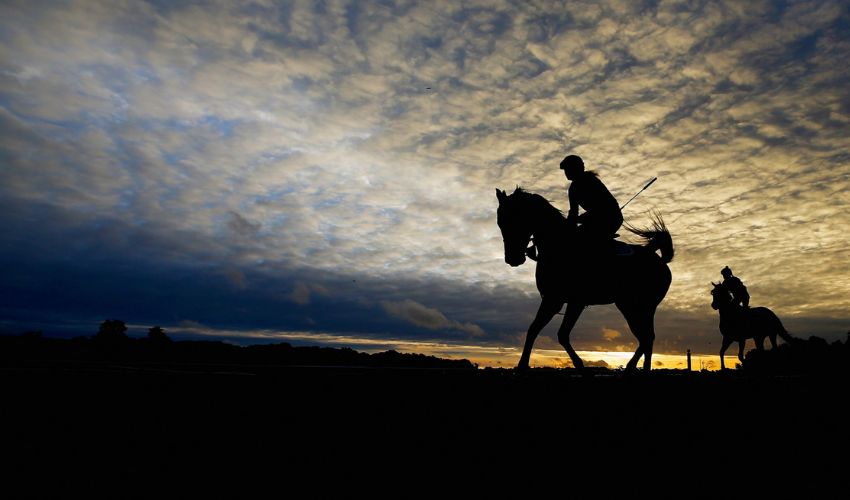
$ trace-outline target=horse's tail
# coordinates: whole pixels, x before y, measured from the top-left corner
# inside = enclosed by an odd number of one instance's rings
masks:
[[[629,224],[624,224],[624,227],[631,232],[639,236],[645,240],[645,246],[654,252],[660,250],[661,254],[661,258],[664,263],[670,263],[674,256],[674,249],[671,235],[666,227],[660,213],[653,213],[651,216],[651,226],[643,228],[638,228]]]
[[[796,339],[790,335],[788,331],[787,331],[779,318],[771,311],[770,311],[776,319],[777,327],[778,325],[777,331],[777,335],[781,338],[787,343],[791,343]]]
[[[748,310],[755,311],[763,310],[766,314],[766,318],[770,323],[767,327],[776,333],[776,335],[788,343],[791,343],[799,339],[792,336],[785,328],[780,319],[771,309],[764,307],[757,307]]]

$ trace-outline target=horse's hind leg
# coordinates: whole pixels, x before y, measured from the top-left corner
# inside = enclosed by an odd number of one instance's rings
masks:
[[[568,303],[563,320],[558,332],[558,339],[560,344],[564,347],[570,358],[575,368],[580,370],[584,368],[583,362],[571,345],[569,339],[570,334],[585,306],[573,303]]]
[[[648,372],[651,368],[651,363],[655,338],[654,325],[654,309],[645,319],[644,329],[645,328],[644,338],[641,342],[644,359],[644,370]]]
[[[769,339],[771,345],[771,349],[775,349],[777,346],[776,341],[777,335],[776,333],[772,333],[768,335],[768,339]]]
[[[728,348],[732,344],[733,340],[731,338],[724,335],[722,339],[722,343],[721,348],[719,353],[721,368],[721,370],[725,370],[725,353]]]
[[[639,341],[639,345],[634,355],[627,364],[626,368],[630,371],[635,369],[641,356],[644,356],[644,370],[649,371],[651,367],[651,360],[655,336],[654,329],[654,309],[622,307],[618,305],[626,320],[632,332]]]

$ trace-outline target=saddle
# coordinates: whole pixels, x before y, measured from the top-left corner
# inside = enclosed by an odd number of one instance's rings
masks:
[[[619,258],[620,257],[627,257],[635,255],[635,246],[618,240],[614,240],[614,256]]]
[[[582,246],[585,250],[585,255],[589,258],[595,261],[604,260],[608,258],[620,258],[633,256],[635,253],[635,246],[616,239],[620,235],[614,235],[612,239],[602,242],[593,242],[589,245],[584,241]]]
[[[635,246],[615,239],[620,236],[616,233],[611,239],[599,245],[594,245],[596,248],[589,248],[585,243],[582,247],[584,250],[584,257],[589,260],[597,262],[609,258],[623,258],[635,255]],[[538,261],[537,248],[533,242],[526,250],[526,256],[532,260]]]

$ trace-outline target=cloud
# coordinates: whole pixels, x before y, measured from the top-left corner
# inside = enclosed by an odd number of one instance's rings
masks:
[[[183,329],[196,329],[201,330],[208,329],[208,327],[196,321],[192,320],[182,320],[178,322],[177,327]]]
[[[228,227],[240,236],[249,236],[256,233],[260,229],[261,225],[260,223],[252,223],[236,212],[232,211],[230,213],[230,219],[228,222]]]
[[[606,340],[611,341],[619,338],[623,335],[619,331],[610,328],[606,328],[602,327],[602,337]]]
[[[222,272],[227,279],[235,288],[239,289],[243,289],[247,288],[248,284],[247,278],[245,274],[238,269],[230,267],[232,268],[225,268]]]
[[[484,332],[479,326],[471,323],[463,323],[449,320],[443,313],[436,309],[427,307],[410,299],[402,301],[382,301],[381,305],[387,313],[396,317],[401,318],[417,326],[433,330],[442,329],[462,331],[472,336],[483,336]]]
[[[292,291],[287,297],[293,302],[300,305],[308,305],[311,301],[311,295],[317,294],[319,295],[326,296],[330,293],[328,289],[321,285],[317,284],[308,284],[300,281],[295,284],[294,288]]]

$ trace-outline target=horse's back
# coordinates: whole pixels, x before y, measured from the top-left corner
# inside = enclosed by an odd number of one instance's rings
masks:
[[[763,334],[774,334],[778,331],[786,332],[779,318],[773,311],[766,307],[756,307],[748,309],[747,320],[748,326],[754,330]]]
[[[768,308],[760,306],[761,307],[748,308],[748,317],[756,321],[765,321],[778,320],[778,318],[774,312]]]

